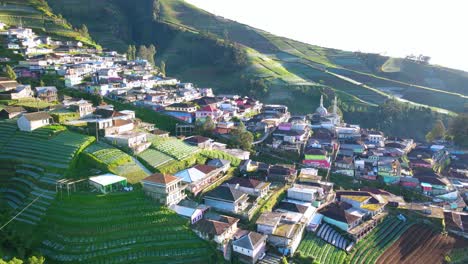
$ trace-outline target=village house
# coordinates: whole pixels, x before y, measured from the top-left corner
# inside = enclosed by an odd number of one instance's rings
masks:
[[[264,253],[265,253],[267,236],[253,231],[249,231],[249,232],[240,238],[232,242],[234,254],[237,256],[240,262],[248,264],[255,264]]]
[[[261,214],[256,222],[257,226],[257,231],[268,236],[267,240],[269,244],[276,247],[281,254],[285,255],[293,255],[296,251],[302,239],[305,228],[305,224],[293,223],[289,222],[285,217],[285,213],[277,212],[266,212]]]
[[[143,189],[144,193],[159,203],[168,206],[174,205],[178,203],[186,197],[183,191],[185,187],[182,184],[182,179],[168,174],[156,173],[142,180]]]
[[[196,111],[195,116],[197,121],[199,120],[204,121],[208,117],[212,118],[211,119],[216,121],[217,120],[223,116],[223,111],[220,110],[214,106],[210,105],[208,105]]]
[[[12,80],[8,78],[4,77],[0,77],[0,92],[4,92],[14,90],[19,85],[17,81],[16,80]]]
[[[239,221],[239,219],[233,217],[222,215],[212,215],[214,216],[207,217],[200,220],[193,225],[192,226],[193,231],[201,238],[210,241],[214,241],[218,246],[217,248],[225,253],[228,250],[227,247],[230,246],[228,242],[229,242],[238,229],[237,224]]]
[[[17,121],[18,128],[22,131],[30,132],[41,127],[49,125],[52,119],[52,118],[48,113],[44,112],[34,112],[36,113],[31,113],[23,114]]]
[[[222,172],[225,173],[230,169],[231,162],[227,160],[221,159],[211,159],[207,164],[207,165],[216,167],[217,168],[221,169]]]
[[[281,182],[293,182],[295,179],[297,175],[297,171],[294,167],[294,165],[273,165],[275,166],[271,166],[268,170],[268,180],[272,181]]]
[[[30,85],[18,85],[13,89],[5,92],[1,92],[0,95],[0,99],[13,100],[25,98],[31,98],[34,96],[34,92],[32,90]]]
[[[209,138],[201,136],[195,135],[197,136],[192,136],[185,139],[184,138],[184,142],[197,147],[201,149],[211,149],[212,147],[213,140]]]
[[[7,106],[1,110],[0,111],[0,119],[11,119],[16,117],[20,115],[21,114],[26,113],[26,110],[22,107],[11,106]]]
[[[175,176],[181,178],[183,182],[188,185],[187,189],[191,192],[196,195],[211,184],[217,180],[220,175],[222,171],[221,169],[213,166],[205,165],[195,165],[194,167],[183,170],[176,173]]]
[[[232,187],[224,186],[220,186],[215,189],[206,193],[204,197],[204,201],[205,205],[210,206],[216,210],[227,212],[230,212],[236,214],[240,213],[246,209],[249,205],[248,200],[249,199],[248,195],[240,190],[236,189]]]
[[[180,205],[173,205],[169,208],[181,216],[189,219],[191,224],[194,224],[203,218],[203,214],[204,212],[202,209],[198,208],[194,208],[186,206]]]
[[[387,202],[383,197],[364,191],[336,191],[336,201],[329,204],[319,210],[319,213],[323,215],[323,221],[348,233],[352,237],[354,241],[358,241],[364,237],[370,232],[382,221],[385,214],[382,213],[386,206]]]
[[[239,189],[239,190],[252,196],[260,197],[264,197],[268,194],[271,183],[267,182],[257,181],[259,180],[237,177],[233,177],[224,183],[224,185],[233,188]]]
[[[54,86],[49,86],[45,87],[36,87],[35,89],[37,98],[47,102],[54,102],[58,101],[57,92],[57,88]]]
[[[135,154],[142,152],[147,149],[151,146],[151,143],[147,141],[147,134],[142,132],[138,132],[130,131],[129,132],[125,132],[113,135],[106,135],[105,137],[110,143],[118,145],[127,148],[131,149]]]
[[[78,99],[80,100],[69,100],[63,101],[63,105],[71,110],[76,112],[79,113],[80,118],[85,117],[91,115],[94,111],[95,110],[92,104],[88,101],[83,99]]]

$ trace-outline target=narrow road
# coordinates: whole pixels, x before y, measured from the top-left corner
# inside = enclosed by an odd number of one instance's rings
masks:
[[[151,175],[152,174],[151,171],[150,171],[140,162],[134,157],[132,155],[132,158],[137,165],[148,175]]]

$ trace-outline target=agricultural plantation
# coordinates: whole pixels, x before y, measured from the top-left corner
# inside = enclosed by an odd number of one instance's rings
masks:
[[[378,257],[402,235],[412,224],[408,222],[404,222],[393,216],[388,216],[385,220],[376,227],[370,234],[366,236],[363,240],[359,241],[353,249],[350,256],[351,262],[349,263],[354,264],[375,263]]]
[[[38,243],[38,250],[45,255],[49,263],[75,263],[79,261],[89,263],[134,263],[137,258],[139,262],[150,263],[182,263],[188,260],[194,263],[212,263],[214,253],[209,244],[196,236],[188,227],[188,222],[168,209],[157,206],[145,196],[140,190],[128,193],[116,193],[104,196],[89,194],[74,194],[70,199],[58,200],[53,203],[42,225],[38,227],[41,239]]]
[[[172,157],[166,154],[154,149],[150,148],[139,154],[138,153],[138,157],[144,161],[147,165],[154,169],[155,169],[174,160]]]
[[[130,183],[136,183],[148,175],[145,172],[135,161],[133,157],[122,151],[110,145],[101,142],[97,142],[88,147],[84,152],[84,153],[92,156],[100,163],[105,165],[109,171],[115,174],[126,177]]]
[[[304,238],[299,246],[297,255],[299,260],[304,259],[311,257],[321,263],[334,263],[339,264],[344,263],[347,257],[347,253],[343,250],[339,249],[336,247],[326,242],[312,233],[308,233]]]
[[[295,256],[299,259],[306,259],[311,257],[321,263],[345,263],[345,259],[348,259],[350,264],[361,264],[376,263],[377,259],[408,230],[413,225],[410,223],[401,221],[393,216],[389,216],[369,234],[362,240],[357,243],[349,253],[326,242],[321,238],[311,233],[307,234],[299,246],[297,255]],[[394,262],[381,262],[384,263],[396,263]]]
[[[378,258],[376,263],[380,264],[389,263],[400,263],[411,264],[415,263],[419,264],[436,263],[441,263],[445,261],[445,256],[449,256],[450,252],[454,249],[466,249],[468,246],[466,239],[459,238],[446,234],[442,234],[438,233],[428,226],[420,224],[412,226],[409,230],[402,235],[400,239],[390,247]],[[457,258],[460,262],[457,263],[466,263],[466,255],[461,254],[460,250],[456,250],[453,260],[456,260],[452,263],[456,263]],[[465,258],[465,262],[461,261]]]
[[[39,223],[46,213],[47,209],[55,198],[55,182],[65,177],[70,166],[75,162],[77,154],[84,148],[93,142],[94,138],[67,131],[63,126],[51,126],[38,129],[31,133],[21,132],[12,129],[12,123],[0,122],[0,130],[4,131],[10,135],[4,138],[0,147],[0,177],[1,186],[0,190],[2,202],[0,203],[3,208],[15,214],[33,201],[35,202],[14,220],[23,224],[35,226]]]
[[[148,140],[152,143],[152,148],[153,148],[163,153],[168,155],[177,160],[181,160],[190,156],[191,156],[200,150],[196,147],[192,146],[178,139],[174,138],[161,138],[153,137]]]

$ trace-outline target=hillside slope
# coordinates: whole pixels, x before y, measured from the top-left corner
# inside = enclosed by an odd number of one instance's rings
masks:
[[[314,109],[319,93],[328,88],[337,93],[342,101],[356,106],[367,107],[382,103],[390,97],[401,97],[402,101],[435,107],[456,112],[464,111],[468,93],[467,85],[468,73],[455,70],[372,54],[348,52],[311,45],[281,37],[229,20],[211,14],[181,0],[140,0],[137,5],[123,0],[106,0],[97,2],[89,0],[48,0],[54,11],[62,14],[74,24],[86,23],[99,43],[107,47],[125,51],[128,44],[143,44],[156,43],[158,50],[158,59],[166,61],[169,74],[185,79],[190,79],[201,85],[212,86],[221,90],[250,93],[254,95],[266,95],[267,101],[290,104],[295,111],[306,112]],[[228,71],[222,71],[229,63],[213,55],[214,41],[225,40],[242,45],[247,53],[249,61],[248,66]],[[257,91],[252,79],[266,81],[268,88],[264,93]]]

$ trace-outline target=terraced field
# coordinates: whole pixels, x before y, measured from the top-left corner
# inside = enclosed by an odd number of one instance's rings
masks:
[[[350,256],[351,264],[360,264],[375,263],[378,257],[400,237],[412,224],[407,222],[403,222],[393,216],[389,216],[380,224],[367,236],[363,240],[359,241],[353,249]]]
[[[104,196],[88,194],[74,194],[71,199],[55,201],[49,210],[44,222],[39,227],[40,232],[42,233],[38,248],[41,253],[45,255],[49,263],[74,263],[78,262],[87,263],[185,263],[189,260],[193,263],[213,263],[213,258],[214,253],[207,243],[197,237],[187,226],[187,221],[169,210],[158,206],[146,198],[141,190],[128,193],[117,193]]]
[[[445,235],[438,233],[428,226],[418,224],[413,226],[399,239],[379,257],[376,263],[378,264],[393,263],[412,264],[443,263],[445,256],[449,254],[454,249],[466,249],[468,246],[468,241],[462,238],[458,238],[450,235]]]
[[[321,263],[328,263],[339,264],[344,263],[347,255],[345,251],[338,248],[326,242],[312,233],[308,233],[304,238],[300,244],[297,252],[306,257],[312,257]]]
[[[62,132],[55,136],[49,133],[56,133],[50,131],[52,130],[46,127],[35,130],[33,133],[23,132],[18,132],[4,145],[0,151],[0,159],[7,159],[15,162],[27,164],[35,164],[41,166],[49,167],[57,169],[67,169],[78,150],[87,146],[93,142],[94,138],[68,131]]]
[[[10,133],[8,137],[3,139],[3,144],[0,148],[0,189],[1,205],[10,210],[15,214],[25,209],[15,220],[14,222],[35,226],[41,221],[51,203],[55,198],[55,184],[58,179],[64,178],[68,168],[72,164],[77,153],[92,142],[94,138],[67,131],[62,127],[58,126],[45,127],[30,133],[16,131],[16,124],[13,128],[10,122],[0,122],[0,128]]]
[[[138,153],[138,157],[142,159],[143,161],[154,169],[155,169],[174,160],[172,157],[157,150],[150,148],[139,154]]]
[[[196,147],[192,146],[178,139],[174,138],[162,138],[152,137],[148,139],[152,144],[152,148],[153,148],[177,160],[181,160],[191,156],[200,150]]]
[[[122,151],[112,146],[102,142],[98,142],[91,145],[84,151],[93,156],[98,160],[103,163],[107,165],[110,171],[118,175],[126,177],[130,183],[136,183],[147,176],[144,170],[134,161],[133,157]]]

